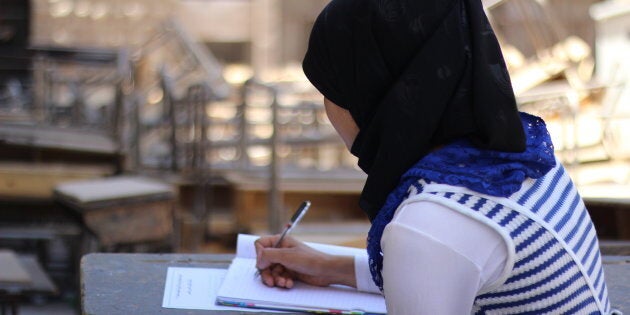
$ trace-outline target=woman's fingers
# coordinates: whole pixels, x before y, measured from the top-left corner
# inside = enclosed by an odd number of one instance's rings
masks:
[[[266,269],[261,272],[261,277],[264,284],[271,287],[275,286],[279,287],[288,288],[292,288],[294,284],[294,280],[293,279],[294,275],[289,271],[281,265],[274,265]]]
[[[277,235],[272,235],[270,236],[266,236],[258,238],[254,243],[256,248],[257,249],[262,248],[273,247],[279,238],[281,236]]]
[[[274,284],[279,287],[286,287],[286,283],[287,281],[285,269],[282,265],[275,265],[270,268],[274,279]]]
[[[293,287],[296,280],[299,279],[305,282],[317,285],[328,285],[330,282],[328,275],[331,271],[326,267],[330,257],[328,255],[313,249],[303,243],[289,237],[285,238],[280,246],[276,249],[275,244],[280,236],[276,236],[262,237],[255,242],[257,255],[256,266],[261,272],[262,280],[265,285],[287,288]]]
[[[293,279],[294,275],[289,271],[285,269],[285,271],[280,275],[284,280],[284,287],[287,288],[292,288],[294,284],[294,280]]]
[[[258,238],[254,243],[257,250],[262,248],[266,248],[275,247],[276,243],[277,243],[281,236],[280,234],[275,234],[277,235],[266,236]],[[290,236],[286,236],[279,245],[280,248],[293,247],[301,243]]]
[[[274,249],[276,244],[280,237],[280,235],[276,235],[272,236],[261,237],[254,242],[255,247],[257,256],[257,268],[262,269],[266,268],[273,263],[281,263],[281,261],[270,261],[264,258],[269,256],[264,254],[267,250]],[[285,237],[279,247],[279,248],[292,248],[301,244],[301,243],[290,237]]]
[[[275,283],[273,276],[271,273],[271,270],[267,268],[267,269],[262,270],[260,273],[261,278],[263,283],[268,286],[273,287]]]
[[[304,255],[300,250],[292,248],[267,248],[260,251],[257,257],[257,263],[256,268],[263,269],[275,264],[280,264],[290,269],[303,272],[308,268],[309,263],[307,255]]]

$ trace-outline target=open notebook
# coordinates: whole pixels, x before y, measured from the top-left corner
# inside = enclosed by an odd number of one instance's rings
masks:
[[[231,265],[217,295],[217,303],[232,306],[293,311],[344,314],[386,314],[386,309],[383,295],[361,292],[353,288],[341,286],[317,287],[298,282],[291,289],[271,288],[264,285],[259,278],[255,276],[256,272],[255,264],[256,258],[254,241],[259,237],[241,234],[238,238],[236,256]],[[337,255],[366,255],[362,249],[320,244],[308,243],[308,245],[318,250]]]

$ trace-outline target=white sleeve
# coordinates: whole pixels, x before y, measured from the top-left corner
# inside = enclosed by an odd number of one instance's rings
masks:
[[[398,209],[392,221],[386,227],[381,240],[384,257],[382,273],[388,313],[393,314],[470,314],[475,299],[478,293],[497,283],[503,274],[508,254],[505,241],[499,233],[484,223],[455,210],[433,202],[420,201],[407,204]]]
[[[357,255],[354,257],[355,275],[356,280],[357,290],[365,292],[374,293],[380,294],[381,292],[372,279],[370,270],[369,269],[369,261],[367,253],[363,255]]]
[[[462,255],[429,236],[424,235],[397,223],[390,223],[386,228],[382,243],[384,255],[383,268],[384,291],[388,313],[400,315],[439,314],[470,314],[480,280],[480,269],[473,263]]]

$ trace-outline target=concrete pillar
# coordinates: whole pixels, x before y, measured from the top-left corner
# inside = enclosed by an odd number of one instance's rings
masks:
[[[252,63],[255,74],[263,80],[267,80],[273,75],[280,65],[282,51],[281,46],[282,42],[281,33],[282,17],[280,0],[252,0],[251,10],[252,24]]]

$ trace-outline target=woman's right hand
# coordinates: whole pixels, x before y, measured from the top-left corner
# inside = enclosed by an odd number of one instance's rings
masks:
[[[278,248],[274,247],[280,235],[262,237],[255,241],[257,256],[256,267],[260,270],[262,282],[268,286],[274,286],[286,288],[291,288],[296,280],[318,286],[327,286],[331,284],[341,284],[356,287],[356,283],[354,271],[354,257],[330,255],[316,250],[301,242],[291,237],[285,237]]]

